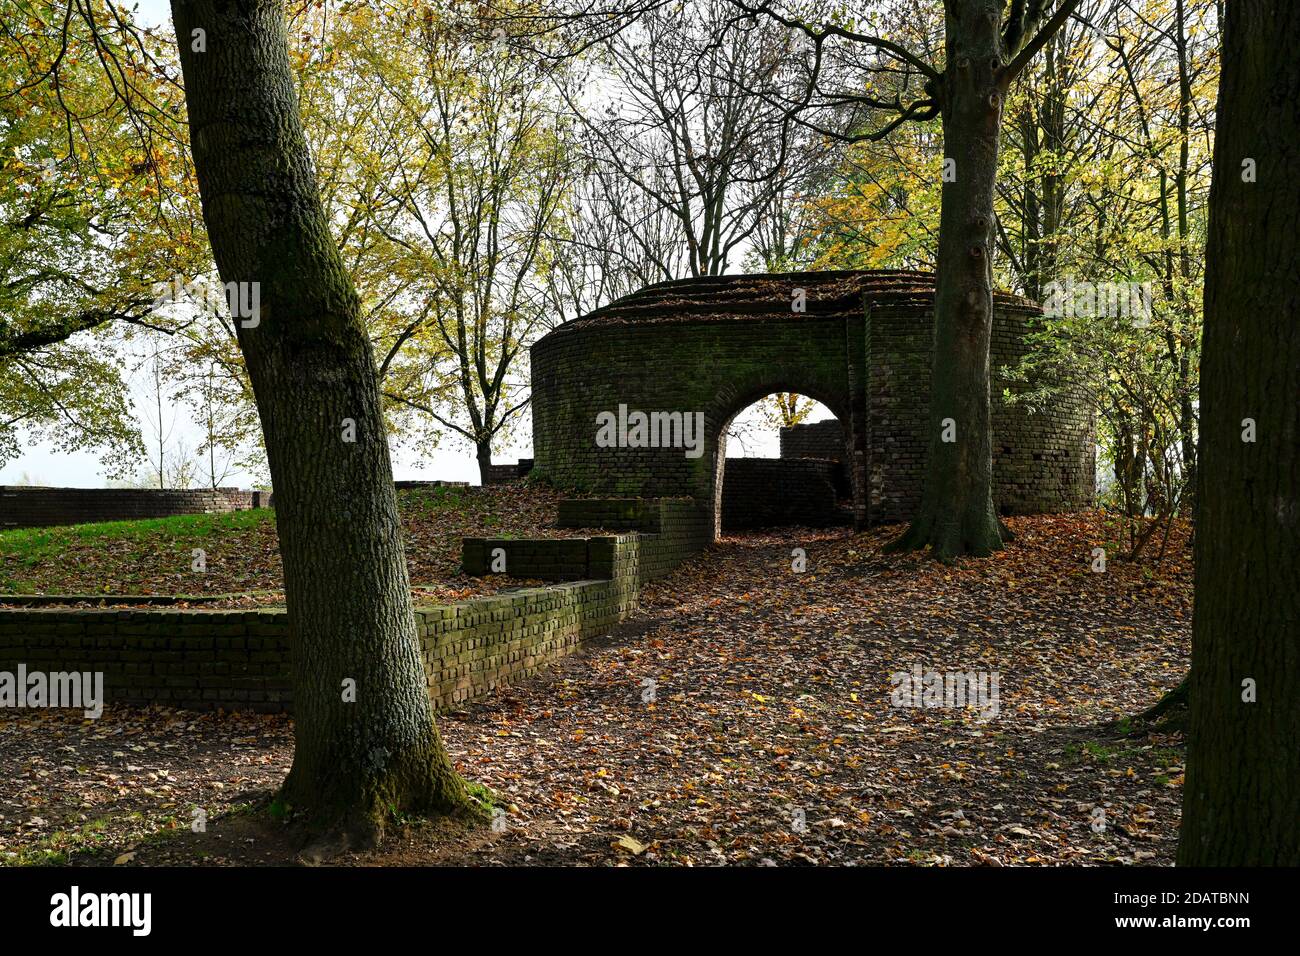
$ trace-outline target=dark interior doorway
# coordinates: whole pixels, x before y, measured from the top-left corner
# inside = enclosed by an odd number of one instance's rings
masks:
[[[805,424],[777,428],[779,419],[774,420],[770,396],[737,413],[726,430],[727,442],[719,448],[729,453],[718,473],[721,484],[721,531],[728,532],[787,526],[827,527],[852,524],[851,487],[845,463],[845,434],[841,423],[823,406],[816,403]]]

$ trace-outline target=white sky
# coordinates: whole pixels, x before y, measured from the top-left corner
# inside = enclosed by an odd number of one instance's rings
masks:
[[[170,23],[171,15],[170,0],[140,0],[135,6],[138,8],[137,20],[144,23],[155,26]]]

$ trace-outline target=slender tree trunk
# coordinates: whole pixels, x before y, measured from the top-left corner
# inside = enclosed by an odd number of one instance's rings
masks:
[[[1065,195],[1061,162],[1067,151],[1067,93],[1065,88],[1069,81],[1069,48],[1064,30],[1053,37],[1045,48],[1043,127],[1042,148],[1052,154],[1052,160],[1042,172],[1042,249],[1040,255],[1039,294],[1031,297],[1039,302],[1042,288],[1057,278]]]
[[[287,52],[284,9],[280,0],[173,0],[173,14],[184,73],[192,149],[210,241],[222,281],[261,283],[258,323],[236,323],[258,407],[274,486],[287,605],[292,631],[296,755],[281,797],[303,815],[311,828],[364,844],[377,839],[390,812],[451,812],[467,806],[467,795],[443,747],[433,719],[417,640],[373,355],[361,319],[358,300],[329,231],[301,126]],[[195,31],[202,31],[205,51],[196,52]]]
[[[947,16],[947,67],[939,84],[945,157],[955,162],[955,180],[943,182],[936,285],[933,363],[930,391],[929,451],[921,504],[907,532],[892,545],[896,551],[930,546],[935,557],[946,562],[962,554],[986,556],[1002,546],[1004,530],[996,515],[992,495],[989,351],[993,307],[991,261],[995,190],[1004,89],[999,79],[1004,49],[999,30],[1002,4],[997,0],[967,0],[959,5],[950,3]]]
[[[1181,289],[1177,300],[1179,313],[1185,320],[1180,324],[1178,370],[1180,393],[1179,423],[1184,467],[1187,481],[1195,482],[1196,455],[1193,398],[1190,383],[1191,366],[1189,353],[1192,345],[1181,331],[1186,325],[1186,317],[1190,309],[1185,300],[1191,280],[1191,260],[1188,192],[1191,112],[1193,98],[1188,60],[1188,36],[1186,26],[1184,0],[1176,0],[1176,26],[1175,31],[1179,81],[1179,131],[1180,135],[1179,166],[1175,179],[1178,235],[1178,258]]]
[[[1178,860],[1179,865],[1300,865],[1300,588],[1300,282],[1300,110],[1300,6],[1292,0],[1233,0],[1226,8],[1208,235],[1202,375],[1193,661],[1191,670],[1189,747]],[[1243,441],[1243,419],[1255,421],[1256,442]],[[1243,181],[1243,163],[1257,164],[1257,181]]]
[[[1024,267],[1022,279],[1026,296],[1037,301],[1041,300],[1045,283],[1045,271],[1042,266],[1042,217],[1039,192],[1041,181],[1041,172],[1035,168],[1040,149],[1037,133],[1038,125],[1031,103],[1025,104],[1020,120],[1023,147],[1025,184],[1023,192],[1024,207],[1022,232],[1023,242],[1022,252]]]
[[[476,459],[480,473],[480,480],[483,485],[489,484],[489,477],[492,465],[491,452],[491,440],[478,443],[476,447]]]

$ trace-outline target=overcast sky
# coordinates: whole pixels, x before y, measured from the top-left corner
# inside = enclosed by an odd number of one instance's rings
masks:
[[[78,487],[102,487],[106,482],[98,456],[93,453],[62,454],[47,446],[38,445],[27,449],[24,454],[0,467],[0,484],[32,483],[53,486]],[[422,478],[478,482],[478,470],[471,446],[449,434],[438,448],[423,450],[402,448],[393,452],[394,473],[397,479]],[[778,457],[779,451],[778,436],[774,429],[758,427],[759,417],[752,406],[735,421],[747,433],[743,449],[732,445],[731,454],[752,457]],[[164,417],[172,426],[171,442],[181,441],[193,451],[202,443],[202,434],[183,404],[177,403]],[[512,445],[495,449],[493,460],[506,463],[531,454],[530,416],[525,413],[520,433]],[[138,21],[158,26],[169,26],[171,14],[169,0],[138,0]],[[145,440],[149,441],[150,429],[145,412],[151,399],[146,387],[148,375],[142,370],[130,377],[138,417],[144,426]],[[237,472],[229,476],[222,484],[247,488],[253,483],[253,476]],[[812,420],[831,417],[829,411],[819,404],[811,416]],[[147,470],[147,463],[141,460],[141,471]]]

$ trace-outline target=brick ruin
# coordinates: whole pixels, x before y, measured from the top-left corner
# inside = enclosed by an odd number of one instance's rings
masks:
[[[855,525],[906,520],[918,505],[926,456],[933,329],[934,276],[930,273],[895,271],[840,271],[696,278],[655,284],[550,332],[531,347],[534,470],[559,487],[587,493],[645,497],[689,496],[702,503],[718,532],[723,515],[727,468],[725,433],[732,417],[771,392],[794,392],[820,401],[835,415],[844,436],[844,465]],[[1003,515],[1077,510],[1092,503],[1095,477],[1094,423],[1085,402],[1064,398],[1039,413],[1002,401],[1003,390],[1017,387],[1005,374],[1027,351],[1027,336],[1042,310],[1026,298],[996,293],[991,344],[995,502]],[[701,415],[703,433],[699,450],[655,441],[667,420],[650,424],[650,440],[630,428],[615,446],[597,442],[597,416],[607,413],[631,420],[632,412]],[[757,495],[773,496],[770,478],[779,472],[798,482],[790,466],[741,465],[747,473],[736,476]],[[748,510],[760,512],[765,504],[756,500]],[[804,467],[811,481],[818,471]],[[793,450],[790,459],[809,457]]]
[[[467,574],[490,575],[495,551],[502,553],[510,576],[559,583],[504,590],[497,594],[414,609],[429,698],[438,709],[447,709],[533,673],[577,649],[584,640],[607,632],[637,611],[643,584],[661,577],[708,544],[709,527],[694,503],[685,499],[644,500],[581,499],[560,502],[557,529],[605,529],[598,533],[545,539],[465,538],[462,559]],[[283,609],[215,610],[170,607],[179,599],[82,595],[11,598],[12,609],[0,608],[0,671],[102,672],[108,704],[159,704],[186,709],[292,710],[292,645],[287,614]],[[126,601],[131,607],[65,607],[59,603],[88,604]],[[201,606],[207,598],[186,598]]]
[[[851,501],[854,522],[901,520],[916,506],[925,459],[933,278],[919,273],[839,272],[693,280],[655,285],[549,334],[532,348],[535,468],[554,484],[608,497],[569,499],[560,504],[555,539],[466,538],[462,558],[465,571],[559,582],[415,610],[430,697],[438,708],[452,707],[536,671],[628,618],[637,608],[642,584],[660,577],[709,543],[727,509],[743,523],[838,520],[836,499]],[[188,708],[289,710],[291,646],[284,610],[209,611],[166,607],[169,599],[142,602],[160,607],[61,608],[36,598],[0,612],[0,669],[15,666],[104,671],[110,702],[159,703]],[[1093,424],[1082,403],[1064,401],[1038,415],[1002,402],[1003,369],[1024,353],[1025,333],[1041,312],[1031,302],[1002,294],[996,297],[992,346],[995,498],[1003,513],[1057,511],[1086,506],[1093,495]],[[725,430],[736,413],[772,391],[796,392],[823,402],[838,419],[783,431],[781,459],[726,459]],[[677,438],[687,439],[686,423],[702,425],[683,449],[621,435],[613,447],[596,443],[597,416],[620,409],[620,415],[676,412]],[[62,499],[82,507],[107,491],[90,489]],[[526,463],[500,467],[493,480],[518,480]],[[30,509],[35,489],[4,489]],[[201,505],[227,511],[244,502],[228,498]],[[139,507],[199,507],[162,498]],[[796,289],[806,297],[806,312],[790,310]],[[398,482],[399,487],[440,483]]]
[[[822,527],[850,524],[854,520],[851,507],[852,489],[847,463],[852,459],[846,450],[844,430],[836,418],[779,429],[780,458],[726,458],[721,505],[721,529],[725,531],[791,525]]]

